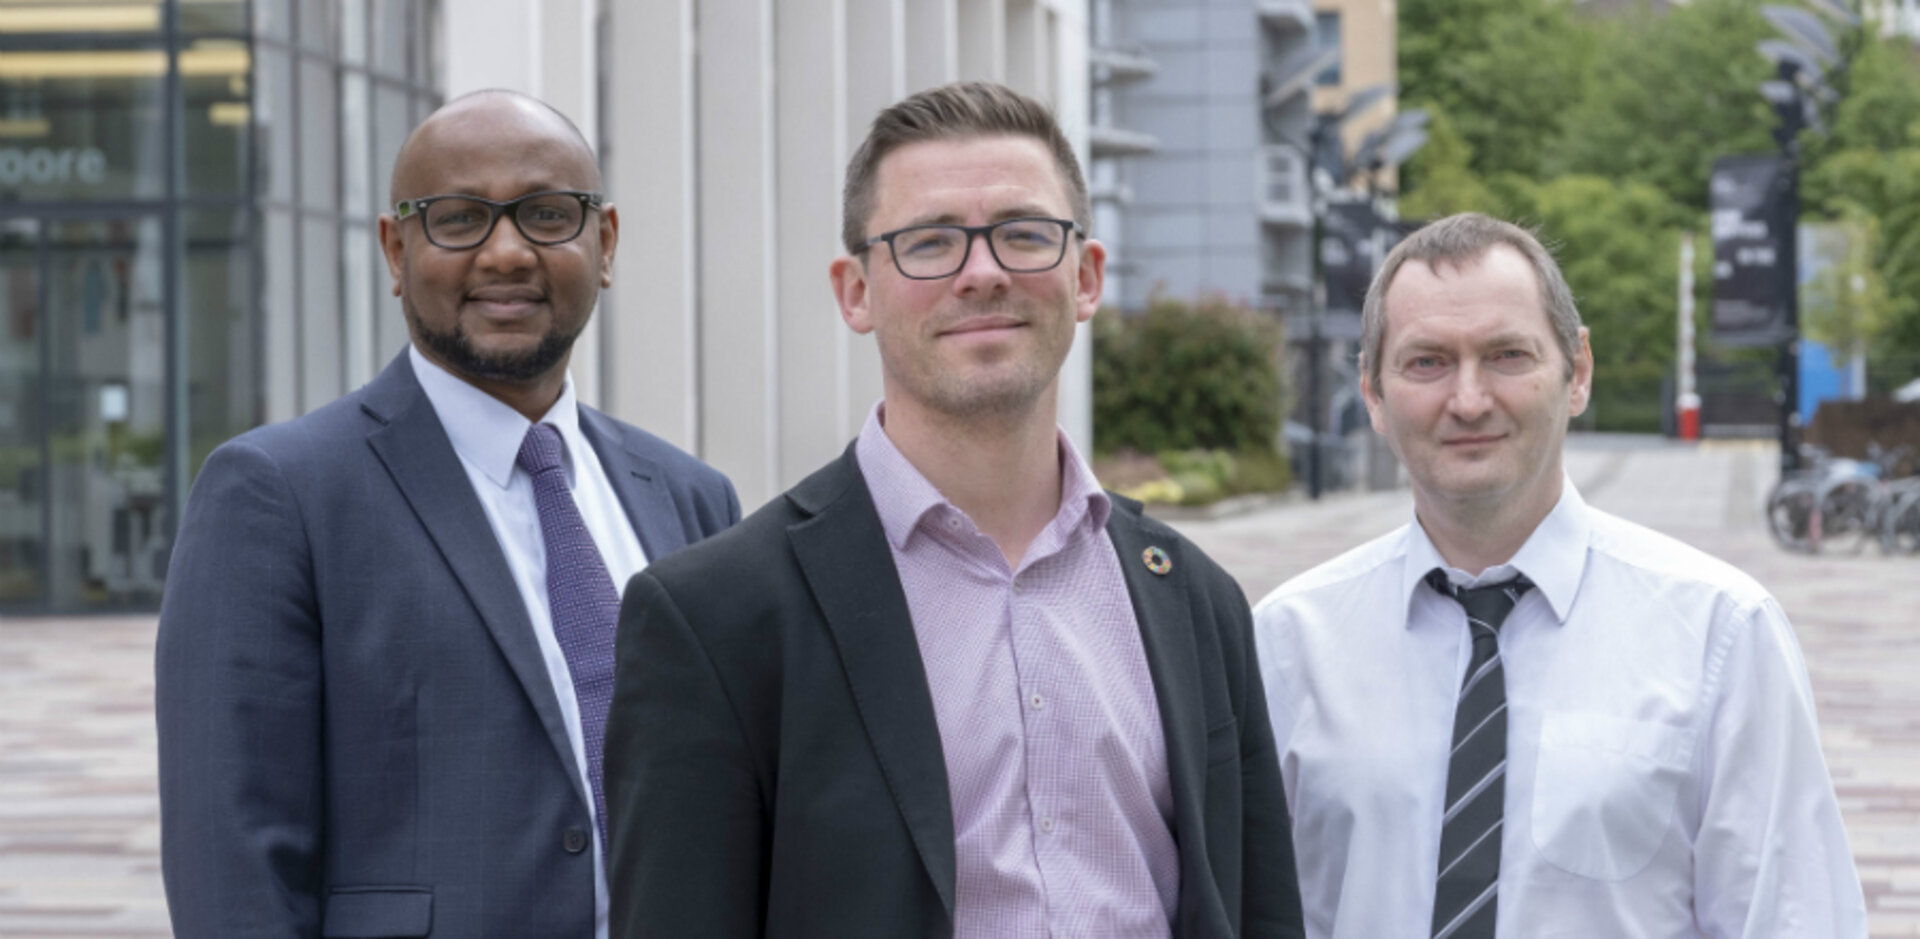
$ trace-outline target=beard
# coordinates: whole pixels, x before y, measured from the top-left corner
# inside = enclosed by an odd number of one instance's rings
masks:
[[[579,329],[569,334],[549,330],[533,349],[515,353],[484,353],[474,347],[463,326],[456,323],[451,331],[436,332],[426,326],[410,301],[403,296],[402,307],[412,335],[452,372],[469,378],[502,383],[524,383],[543,377],[564,361],[579,334]]]

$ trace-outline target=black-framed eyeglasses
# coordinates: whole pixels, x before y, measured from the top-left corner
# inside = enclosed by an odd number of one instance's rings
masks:
[[[982,236],[996,262],[1009,273],[1038,273],[1057,267],[1064,258],[1066,246],[1073,234],[1086,235],[1080,225],[1073,220],[1042,217],[1010,218],[984,226],[926,225],[903,228],[872,237],[857,247],[861,253],[882,242],[887,244],[898,272],[906,278],[920,280],[937,280],[956,275],[966,265],[975,236]]]
[[[590,210],[602,209],[605,200],[599,193],[559,190],[535,192],[504,202],[463,195],[437,195],[401,201],[394,206],[397,220],[419,216],[428,241],[445,250],[469,250],[487,241],[501,215],[509,215],[522,237],[530,243],[546,246],[560,245],[576,238],[583,232]]]

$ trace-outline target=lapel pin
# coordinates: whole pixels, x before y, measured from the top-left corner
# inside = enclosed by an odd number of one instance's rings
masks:
[[[1143,551],[1142,559],[1146,567],[1154,574],[1165,576],[1171,569],[1172,565],[1171,558],[1163,549],[1157,546],[1150,546]]]

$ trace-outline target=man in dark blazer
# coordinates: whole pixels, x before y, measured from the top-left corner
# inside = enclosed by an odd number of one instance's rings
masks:
[[[300,419],[248,432],[214,451],[197,479],[176,544],[162,611],[156,662],[164,876],[173,925],[179,936],[590,937],[607,934],[596,770],[611,668],[616,589],[633,570],[730,525],[740,514],[733,488],[721,475],[659,439],[576,402],[566,370],[569,349],[610,277],[618,216],[599,196],[595,158],[572,124],[542,103],[514,94],[488,91],[452,101],[416,129],[395,162],[392,214],[380,230],[413,343],[367,386]]]
[[[999,86],[971,82],[924,91],[883,111],[848,169],[843,256],[831,269],[844,320],[858,333],[875,333],[883,364],[885,396],[848,452],[728,532],[651,567],[629,582],[621,615],[616,691],[607,740],[614,936],[735,937],[1300,936],[1302,928],[1287,814],[1242,592],[1216,564],[1133,502],[1103,493],[1055,420],[1057,375],[1077,327],[1098,307],[1105,251],[1085,236],[1087,194],[1071,149],[1042,105]]]

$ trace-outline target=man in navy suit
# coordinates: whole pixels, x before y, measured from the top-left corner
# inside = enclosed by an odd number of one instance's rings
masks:
[[[300,419],[247,432],[213,452],[198,477],[179,533],[162,610],[156,662],[164,875],[174,927],[181,936],[606,936],[605,820],[599,769],[619,586],[643,566],[736,521],[739,502],[725,477],[663,441],[578,403],[567,370],[569,351],[610,278],[619,218],[601,195],[595,156],[574,125],[543,103],[510,92],[482,92],[453,101],[422,123],[398,155],[380,236],[413,342],[369,385]]]

